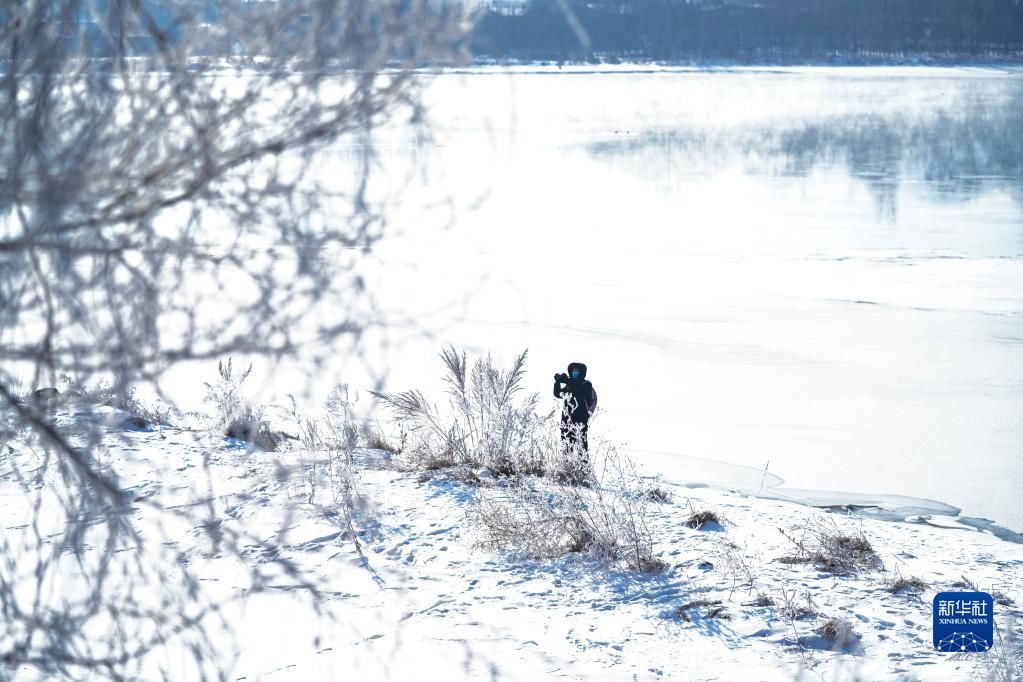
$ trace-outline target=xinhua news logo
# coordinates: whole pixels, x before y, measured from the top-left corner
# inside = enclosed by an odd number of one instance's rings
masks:
[[[933,599],[933,645],[939,651],[952,653],[969,652],[984,652],[992,647],[994,632],[993,598],[990,594],[983,592],[941,592]]]

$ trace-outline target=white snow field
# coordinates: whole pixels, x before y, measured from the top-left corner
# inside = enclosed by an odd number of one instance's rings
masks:
[[[659,555],[668,565],[662,573],[643,574],[606,568],[581,554],[554,561],[536,561],[509,553],[475,549],[476,536],[465,515],[475,489],[443,477],[422,477],[389,469],[390,455],[382,451],[358,451],[362,503],[353,537],[341,531],[326,506],[307,504],[299,474],[286,481],[281,472],[304,461],[302,452],[252,453],[233,440],[172,428],[155,431],[126,431],[115,411],[101,407],[98,414],[109,421],[103,459],[126,473],[120,484],[138,495],[130,513],[145,539],[179,553],[212,599],[231,599],[211,631],[229,651],[220,661],[229,680],[683,679],[688,680],[971,680],[987,667],[986,653],[959,659],[935,651],[931,644],[931,598],[963,576],[1009,600],[996,607],[996,623],[1007,628],[1023,593],[1023,545],[1005,542],[986,533],[831,515],[844,530],[862,530],[886,568],[844,577],[776,560],[794,549],[779,531],[803,524],[814,512],[803,505],[759,499],[724,490],[663,485],[671,500],[657,506],[651,521]],[[264,592],[248,593],[250,585],[230,555],[196,539],[205,535],[200,528],[160,519],[143,500],[206,506],[227,526],[245,522],[260,540],[280,542],[282,556],[321,579],[321,609],[335,619],[315,613],[291,579],[280,577]],[[33,456],[19,449],[0,460],[0,520],[12,540],[33,532],[20,487],[53,483],[12,476],[12,463],[30,472]],[[184,654],[171,645],[147,657],[140,679],[185,679]],[[839,648],[812,632],[827,617],[848,618],[856,634]],[[723,528],[696,531],[682,524],[690,509],[713,509],[726,519]],[[930,586],[922,592],[888,593],[883,582],[897,575],[924,579]],[[755,596],[733,569],[737,559],[755,575],[756,590],[777,600],[774,606],[754,606]],[[811,602],[819,614],[789,620],[782,615],[783,588],[801,605]],[[151,588],[158,595],[162,580],[179,568],[171,564],[153,566]],[[71,558],[65,584],[43,598],[61,598],[75,581]],[[674,610],[700,599],[721,604],[690,608],[681,619]],[[55,418],[62,423],[92,415],[63,413]],[[38,678],[24,671],[13,671],[15,680]],[[102,548],[86,547],[85,562]]]

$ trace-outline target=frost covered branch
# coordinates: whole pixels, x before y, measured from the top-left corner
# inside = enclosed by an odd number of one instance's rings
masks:
[[[44,676],[128,678],[138,674],[147,654],[174,639],[192,654],[192,677],[220,677],[230,662],[214,655],[205,629],[222,605],[206,597],[181,554],[160,543],[174,524],[186,524],[213,555],[235,557],[254,592],[275,575],[304,580],[268,539],[234,518],[209,483],[194,499],[167,501],[167,490],[127,488],[123,474],[141,462],[106,456],[103,443],[110,431],[77,389],[68,400],[54,401],[50,390],[66,375],[82,388],[106,384],[113,405],[131,404],[139,387],[161,397],[166,377],[185,362],[232,356],[280,358],[304,350],[311,367],[320,353],[351,347],[379,321],[356,266],[383,233],[387,206],[374,197],[374,132],[386,124],[424,125],[421,67],[460,61],[471,21],[460,5],[416,0],[288,0],[274,1],[21,0],[0,6],[0,434],[6,453],[0,461],[0,480],[17,483],[24,498],[24,525],[0,531],[0,610],[5,626],[0,634],[0,666],[33,668]],[[142,596],[153,580],[165,587],[161,595]]]

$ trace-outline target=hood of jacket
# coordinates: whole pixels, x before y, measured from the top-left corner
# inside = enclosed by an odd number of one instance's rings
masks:
[[[568,375],[571,376],[571,372],[575,369],[578,369],[580,372],[580,380],[584,380],[586,378],[587,368],[585,364],[576,362],[573,362],[568,364]]]

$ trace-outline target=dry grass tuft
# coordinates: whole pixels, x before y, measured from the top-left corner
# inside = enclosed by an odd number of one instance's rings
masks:
[[[908,577],[899,575],[894,578],[886,582],[885,587],[890,593],[911,592],[921,592],[929,589],[929,584],[920,578],[911,576]]]
[[[234,438],[266,451],[275,451],[283,444],[292,437],[280,431],[274,431],[266,417],[266,411],[264,407],[251,404],[244,396],[244,385],[252,370],[251,364],[244,371],[236,372],[231,357],[227,362],[219,361],[217,381],[205,383],[206,393],[205,401],[214,408],[213,429],[228,437]]]
[[[724,517],[712,510],[703,510],[692,512],[685,522],[687,526],[694,529],[723,527],[725,523]]]
[[[765,594],[758,594],[757,598],[745,604],[749,606],[762,607],[767,607],[774,606],[776,603],[772,596]]]
[[[549,478],[520,475],[495,488],[484,488],[479,491],[470,510],[470,520],[480,531],[479,545],[486,547],[517,550],[535,559],[553,559],[573,553],[589,552],[611,564],[620,564],[631,570],[650,572],[662,570],[666,564],[656,556],[654,539],[648,524],[650,500],[640,492],[642,481],[631,462],[612,448],[591,448],[591,455],[599,462],[590,486],[565,485]]]
[[[791,623],[798,620],[804,620],[816,617],[819,613],[815,605],[809,592],[804,593],[803,603],[798,603],[795,592],[790,592],[782,587],[782,604],[778,614],[783,618]]]
[[[813,564],[818,570],[838,574],[852,573],[860,570],[874,570],[881,566],[880,558],[860,529],[851,533],[841,529],[835,521],[821,517],[817,517],[790,531],[779,528],[781,534],[794,545],[796,553],[778,558],[779,562],[787,564]]]
[[[1000,591],[995,590],[991,593],[994,601],[998,604],[1004,606],[1011,606],[1015,604],[1015,600],[1011,597]]]
[[[1014,616],[1011,616],[1000,624],[996,622],[994,646],[984,655],[972,657],[974,661],[973,679],[984,680],[991,682],[1018,682],[1023,679],[1023,630]]]
[[[380,431],[372,431],[367,437],[365,446],[369,449],[381,450],[393,454],[400,454],[400,449],[389,441]]]
[[[860,635],[856,632],[852,623],[848,620],[844,618],[833,617],[827,619],[816,628],[814,632],[838,648],[845,648],[853,644],[860,639]]]
[[[695,610],[699,613],[702,618],[710,618],[722,620],[730,620],[731,616],[726,612],[721,600],[698,599],[679,606],[674,611],[675,617],[687,622],[692,622],[692,618],[689,612]]]
[[[647,490],[645,494],[650,501],[658,503],[669,503],[672,498],[669,492],[659,487],[652,487]]]
[[[445,480],[456,481],[471,487],[482,487],[487,482],[477,473],[479,472],[469,467],[452,465],[450,466],[439,466],[435,468],[430,468],[420,472],[417,478],[417,482],[424,483],[435,480]]]
[[[989,591],[995,603],[1005,606],[1011,606],[1015,604],[1015,600],[1013,598],[1001,591],[996,589],[991,589]],[[951,587],[959,589],[967,588],[971,591],[987,591],[980,588],[977,583],[972,580],[965,575],[961,575],[961,579],[953,583]]]
[[[555,411],[540,413],[540,396],[536,393],[524,394],[523,387],[527,352],[520,353],[507,370],[499,367],[489,355],[472,360],[452,347],[441,352],[447,401],[436,403],[416,390],[399,393],[374,393],[392,412],[402,433],[402,446],[394,450],[402,455],[410,469],[420,471],[436,465],[437,460],[449,461],[453,464],[487,471],[495,477],[544,476],[564,482],[579,483],[588,480],[585,458],[576,453],[565,452],[561,444]]]
[[[82,402],[93,405],[113,407],[125,413],[127,422],[139,429],[171,425],[174,414],[170,408],[142,400],[133,386],[121,386],[117,388],[106,382],[93,387],[82,386],[76,379],[64,374],[60,379],[65,388],[63,394],[57,389],[44,389],[45,393],[38,391],[32,396],[36,401],[43,400],[47,402],[46,406],[51,408],[55,405],[78,402]]]

